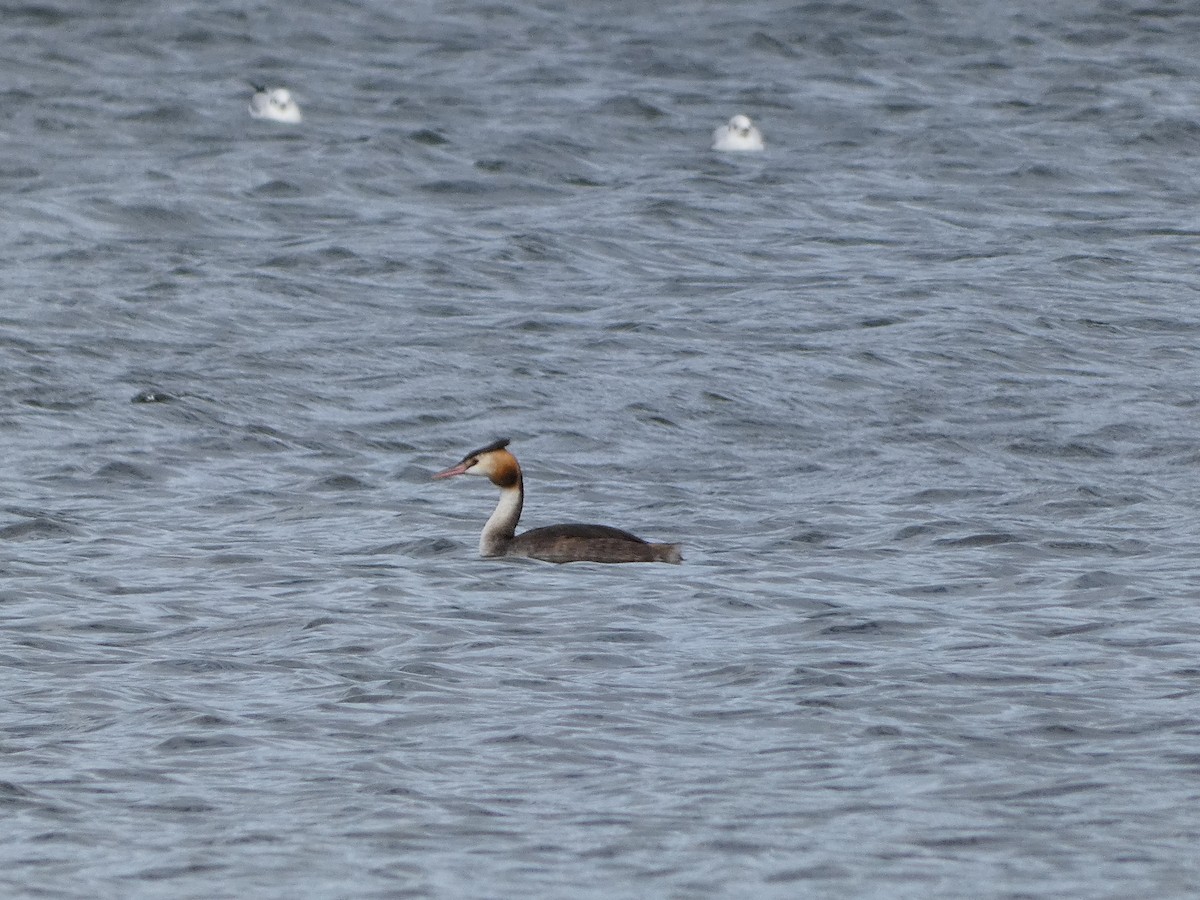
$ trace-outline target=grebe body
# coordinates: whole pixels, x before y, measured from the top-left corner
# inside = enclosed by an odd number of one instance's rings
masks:
[[[734,115],[727,124],[719,127],[713,133],[713,150],[722,151],[760,151],[764,149],[764,142],[762,134],[749,117],[742,115]]]
[[[484,557],[526,557],[557,563],[584,561],[611,563],[638,562],[681,563],[680,545],[648,542],[622,529],[601,525],[570,523],[531,529],[518,536],[515,532],[524,503],[523,475],[517,460],[507,449],[509,439],[501,439],[464,457],[461,462],[433,475],[436,480],[466,474],[486,476],[501,492],[499,502],[484,527],[480,541],[480,555]]]

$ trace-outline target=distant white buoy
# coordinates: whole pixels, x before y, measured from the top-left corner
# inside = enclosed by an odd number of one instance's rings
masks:
[[[712,150],[723,151],[760,151],[764,149],[764,142],[762,134],[749,117],[739,114],[730,119],[728,123],[714,130]]]
[[[254,85],[255,91],[249,105],[249,112],[253,117],[287,123],[298,123],[302,121],[302,115],[299,106],[286,88],[267,88]]]

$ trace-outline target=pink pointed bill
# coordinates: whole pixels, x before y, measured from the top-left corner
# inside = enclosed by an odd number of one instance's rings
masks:
[[[464,474],[469,470],[466,462],[463,462],[436,473],[431,477],[434,479],[442,479]]]

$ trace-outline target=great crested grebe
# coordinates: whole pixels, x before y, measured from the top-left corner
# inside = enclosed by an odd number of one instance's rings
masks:
[[[501,439],[466,455],[460,463],[433,475],[436,480],[465,474],[487,476],[501,491],[500,500],[485,525],[480,540],[480,555],[484,557],[506,556],[532,558],[557,563],[584,561],[611,563],[640,562],[680,563],[682,558],[679,544],[650,543],[626,531],[609,526],[569,523],[536,528],[515,536],[515,530],[523,507],[524,495],[522,473],[517,460],[507,449],[509,439]]]
[[[286,88],[268,88],[252,83],[255,92],[250,99],[249,110],[252,117],[293,124],[301,122],[302,116],[299,106]]]
[[[713,133],[713,150],[724,151],[760,151],[764,149],[764,142],[762,134],[749,117],[742,115],[734,115],[727,124],[719,127]]]

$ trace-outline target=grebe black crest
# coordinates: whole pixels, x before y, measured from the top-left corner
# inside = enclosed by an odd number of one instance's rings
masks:
[[[612,563],[635,562],[681,563],[681,545],[648,542],[626,531],[608,526],[571,523],[532,529],[517,536],[515,532],[523,507],[524,495],[522,471],[516,457],[506,449],[511,441],[505,437],[469,453],[457,464],[435,474],[434,479],[465,475],[484,475],[501,490],[500,500],[484,527],[480,542],[480,555],[486,557],[510,556],[532,558],[558,563],[585,561]]]

